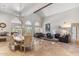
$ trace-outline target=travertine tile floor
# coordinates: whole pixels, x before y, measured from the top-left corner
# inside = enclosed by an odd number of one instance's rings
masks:
[[[46,41],[46,40],[35,39],[34,41],[35,41],[34,45],[34,49],[30,51],[23,52],[17,51],[11,51],[8,46],[8,42],[0,42],[0,55],[3,56],[76,56],[77,55],[78,57],[79,53],[79,46],[74,44],[69,44],[57,42]]]

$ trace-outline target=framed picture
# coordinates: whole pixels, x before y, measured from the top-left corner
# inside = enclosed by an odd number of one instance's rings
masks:
[[[0,23],[0,27],[3,28],[7,27],[6,26],[6,24],[4,23]]]
[[[50,23],[49,23],[45,25],[45,30],[46,32],[50,32]]]

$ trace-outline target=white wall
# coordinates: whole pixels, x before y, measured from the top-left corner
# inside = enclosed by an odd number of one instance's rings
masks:
[[[42,19],[39,15],[35,13],[36,14],[32,14],[28,16],[25,18],[25,22],[28,21],[30,21],[32,24],[32,30],[34,34],[35,32],[35,24],[37,21],[40,25],[41,27],[42,23]]]
[[[79,7],[76,8],[74,8],[64,12],[52,15],[45,18],[44,20],[43,27],[44,25],[43,29],[45,29],[45,24],[47,23],[51,23],[51,32],[52,32],[57,29],[56,28],[57,26],[61,26],[65,23],[64,22],[70,23],[68,24],[75,23],[79,23]],[[45,30],[44,31],[45,33]]]
[[[11,25],[10,27],[11,22],[10,24],[11,16],[9,16],[5,14],[0,13],[0,23],[5,23],[6,25],[5,29],[4,27],[2,31],[0,27],[0,32],[5,31],[9,32],[10,30]]]
[[[0,13],[0,23],[5,23],[7,25],[6,28],[5,27],[2,31],[0,27],[0,32],[5,31],[10,32],[11,30],[11,21],[14,20],[16,20],[12,22],[16,22],[14,23],[18,22],[18,18],[13,16],[7,15],[9,14]],[[39,22],[41,25],[41,18],[36,14],[32,14],[28,16],[24,16],[26,17],[22,20],[26,22],[28,19],[33,25],[32,26],[36,23],[34,22]]]
[[[32,15],[26,16],[25,21],[29,20],[32,24],[35,24],[35,22],[39,22],[41,25],[41,17],[40,19],[39,15],[35,14],[30,14]]]

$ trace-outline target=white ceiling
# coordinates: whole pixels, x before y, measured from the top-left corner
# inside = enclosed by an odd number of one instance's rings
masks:
[[[0,3],[0,13],[3,13],[7,15],[17,16],[21,13],[22,16],[27,16],[31,14],[35,11],[48,4],[49,3]],[[44,14],[46,16],[54,15],[55,14],[66,11],[73,8],[79,7],[79,3],[53,3],[53,4],[47,7],[40,11],[41,12],[43,12],[40,14]]]
[[[33,12],[46,5],[48,3],[0,3],[0,11],[1,13],[5,13],[9,15],[16,16],[20,15],[18,14],[21,13],[23,15],[29,16],[28,15],[33,13]]]
[[[79,7],[79,3],[53,3],[53,4],[43,9],[42,11],[46,17],[47,16],[48,16],[56,14],[62,12],[69,10],[73,8]]]

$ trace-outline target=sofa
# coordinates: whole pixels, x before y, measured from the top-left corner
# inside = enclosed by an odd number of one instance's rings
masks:
[[[50,39],[54,38],[52,37],[54,36],[50,33],[46,33],[46,37]]]
[[[0,32],[0,36],[7,36],[8,32]]]
[[[54,35],[56,39],[59,39],[60,35],[61,34],[57,33]]]
[[[0,32],[0,42],[5,42],[7,40],[8,32]]]
[[[69,43],[69,41],[70,35],[66,34],[67,35],[64,35],[60,37],[59,38],[59,42]]]
[[[41,38],[45,36],[45,34],[41,33],[36,33],[35,32],[34,37],[39,38]]]

